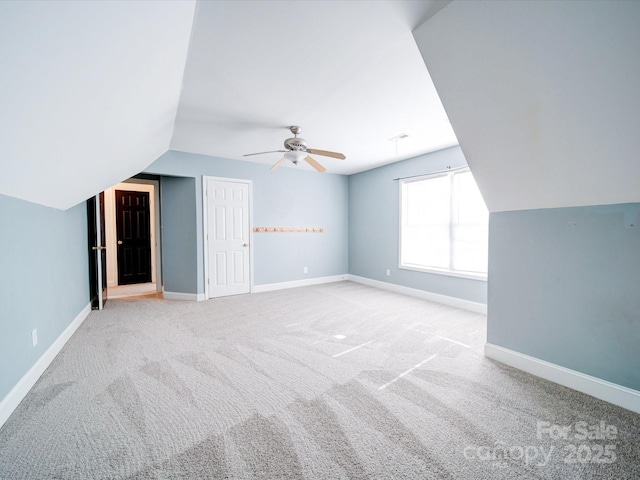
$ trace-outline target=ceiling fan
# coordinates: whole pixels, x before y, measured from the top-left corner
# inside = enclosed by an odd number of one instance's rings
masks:
[[[283,158],[273,165],[270,169],[272,171],[280,167],[286,160],[290,160],[293,164],[297,165],[299,161],[304,160],[319,172],[325,172],[326,168],[309,155],[309,153],[324,156],[331,157],[343,160],[346,158],[344,154],[340,153],[323,150],[308,148],[307,140],[296,137],[301,131],[301,126],[290,126],[290,130],[294,137],[286,139],[284,143],[285,150],[279,150],[246,154],[242,156],[262,155],[261,154],[280,152],[284,153]]]

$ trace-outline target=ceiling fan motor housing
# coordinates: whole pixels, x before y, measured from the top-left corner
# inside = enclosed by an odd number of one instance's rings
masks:
[[[285,140],[284,145],[287,150],[296,151],[306,151],[308,146],[307,141],[301,138],[289,138]]]

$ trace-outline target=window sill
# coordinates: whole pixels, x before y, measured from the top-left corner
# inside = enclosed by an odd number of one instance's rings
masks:
[[[422,267],[406,265],[400,265],[398,268],[402,270],[407,270],[433,274],[449,276],[453,277],[469,279],[481,281],[487,281],[487,274],[474,273],[470,272],[461,272],[431,268]]]

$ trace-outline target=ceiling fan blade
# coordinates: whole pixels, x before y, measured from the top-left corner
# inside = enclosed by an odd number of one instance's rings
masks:
[[[324,167],[314,159],[312,157],[308,156],[305,159],[311,166],[319,172],[321,172],[321,173],[326,171],[326,168]]]
[[[286,150],[278,150],[274,151],[270,151],[247,154],[242,155],[244,156],[248,156],[259,155],[269,153],[273,153],[277,152],[286,153]]]
[[[280,167],[287,159],[284,156],[283,158],[273,165],[270,169],[270,171],[273,171]]]
[[[313,154],[331,157],[344,160],[346,157],[344,154],[340,153],[322,150],[307,148],[306,151]]]

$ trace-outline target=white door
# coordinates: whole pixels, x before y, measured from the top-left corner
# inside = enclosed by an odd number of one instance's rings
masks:
[[[246,293],[250,293],[250,246],[249,183],[206,179],[207,225],[207,234],[206,238],[208,263],[208,286],[209,298]]]

